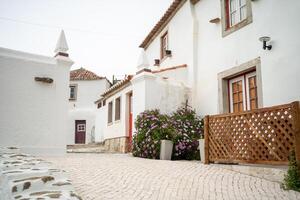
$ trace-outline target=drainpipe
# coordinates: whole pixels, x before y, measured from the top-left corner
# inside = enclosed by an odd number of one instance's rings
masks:
[[[195,109],[197,105],[196,103],[197,93],[197,75],[198,69],[197,71],[198,65],[198,28],[199,24],[196,13],[195,8],[196,3],[194,6],[190,1],[190,7],[192,19],[192,63],[191,70],[189,70],[189,74],[188,76],[190,79],[190,86],[192,91],[191,92],[191,106]]]

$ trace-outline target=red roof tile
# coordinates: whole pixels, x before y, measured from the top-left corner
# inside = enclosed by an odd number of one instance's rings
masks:
[[[126,85],[126,84],[130,82],[130,81],[133,77],[133,75],[129,75],[125,77],[126,78],[118,82],[104,92],[101,96],[103,97],[110,96],[110,94]]]
[[[70,71],[70,80],[99,80],[103,79],[106,77],[101,77],[94,73],[90,71],[83,68],[81,68],[74,70]]]

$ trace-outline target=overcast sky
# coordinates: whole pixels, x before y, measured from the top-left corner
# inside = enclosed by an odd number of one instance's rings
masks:
[[[95,72],[99,75],[107,76],[110,80],[113,74],[120,76],[136,72],[135,71],[140,50],[138,46],[161,17],[173,0],[64,0],[0,0],[0,47],[2,47],[34,53],[49,56],[54,56],[54,51],[57,39],[62,28],[64,29],[69,47],[69,53],[71,58],[75,63],[71,69],[83,67]]]

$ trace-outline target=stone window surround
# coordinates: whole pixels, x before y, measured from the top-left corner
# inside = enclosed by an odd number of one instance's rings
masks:
[[[253,22],[251,0],[246,0],[247,10],[247,15],[246,19],[238,23],[231,27],[228,27],[228,18],[226,6],[226,1],[229,1],[227,0],[221,0],[221,15],[222,33],[222,37],[224,37],[236,31]]]
[[[70,84],[69,87],[70,88],[69,93],[69,101],[76,101],[77,100],[77,96],[78,84]],[[75,89],[74,94],[74,98],[70,98],[71,96],[71,87],[74,87]]]
[[[121,96],[118,97],[114,99],[115,103],[115,115],[114,119],[115,117],[115,122],[117,122],[121,120]],[[118,103],[119,105],[116,104]],[[117,118],[118,117],[120,118]]]
[[[264,107],[263,106],[263,99],[262,86],[261,65],[260,57],[257,58],[249,61],[238,66],[233,67],[227,70],[218,73],[218,111],[220,114],[224,113],[228,113],[230,112],[229,107],[228,80],[233,77],[242,74],[252,71],[255,69],[256,73],[258,104],[258,108]]]
[[[107,117],[108,121],[108,125],[112,125],[113,123],[113,100],[111,100],[108,104],[108,110],[107,108],[108,114],[108,119]]]

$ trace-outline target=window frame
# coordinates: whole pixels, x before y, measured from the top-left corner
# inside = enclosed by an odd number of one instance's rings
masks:
[[[121,96],[115,99],[115,118],[114,116],[115,120],[116,121],[117,121],[121,120]]]
[[[161,35],[160,40],[160,59],[162,60],[167,57],[168,57],[166,53],[166,49],[167,51],[169,47],[169,42],[168,31],[166,31]],[[165,40],[165,45],[164,43]]]
[[[230,19],[230,0],[221,0],[221,14],[222,32],[222,37],[224,37],[236,31],[253,22],[252,11],[251,0],[245,0],[246,2],[245,7],[246,5],[246,18],[238,22],[231,26]],[[241,13],[238,10],[238,6],[236,10],[237,14]],[[236,2],[240,2],[240,0],[235,0]]]
[[[77,95],[78,85],[76,84],[70,84],[69,87],[69,100],[72,101],[76,101],[77,99]],[[71,96],[71,88],[74,88],[74,96],[72,99]]]
[[[113,101],[110,101],[108,104],[108,121],[107,119],[108,124],[112,124],[113,122]]]

